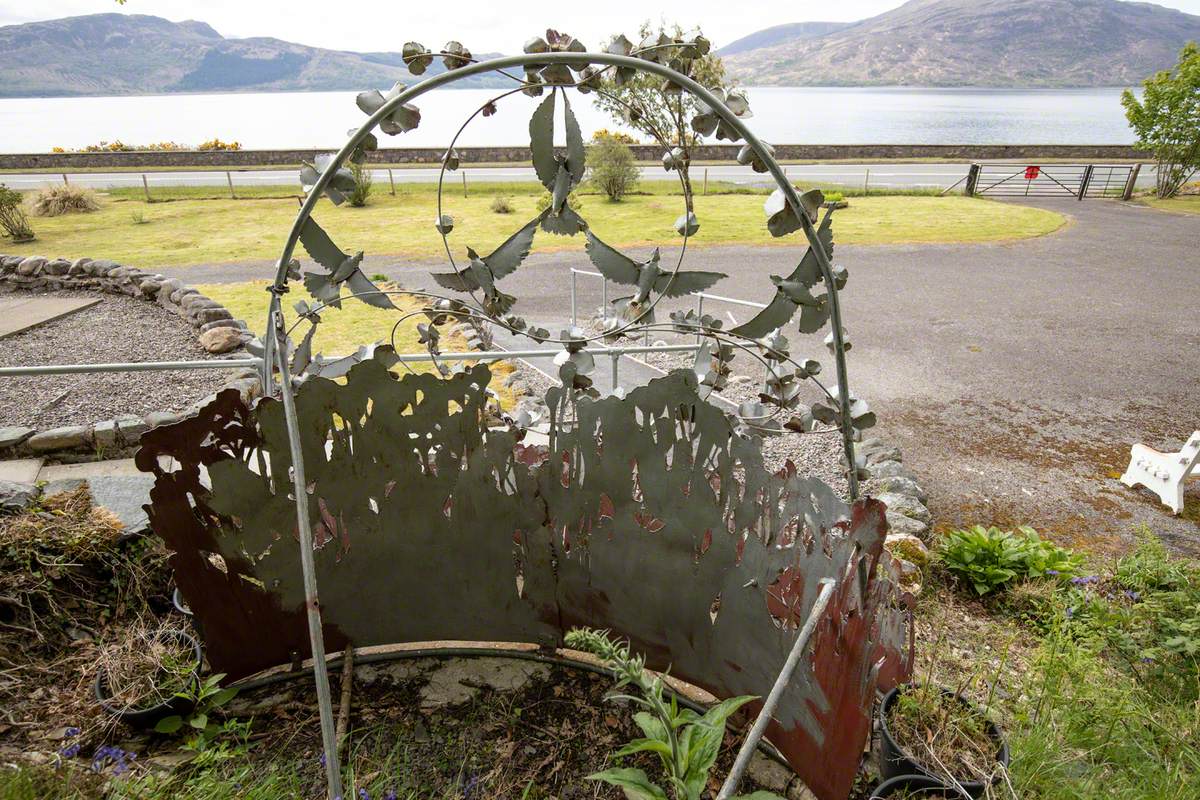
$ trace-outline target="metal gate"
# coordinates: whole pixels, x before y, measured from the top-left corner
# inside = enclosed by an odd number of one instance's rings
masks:
[[[1010,163],[988,164],[971,164],[965,192],[969,196],[1017,197],[1074,197],[1082,201],[1085,197],[1107,197],[1128,200],[1134,189],[1141,165],[1072,165],[1068,164],[1024,165]]]

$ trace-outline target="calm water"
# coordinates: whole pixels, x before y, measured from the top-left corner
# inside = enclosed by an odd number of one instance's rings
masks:
[[[1120,89],[1036,90],[869,88],[750,88],[755,131],[768,141],[782,143],[1029,143],[1126,144],[1133,140],[1119,103]],[[96,98],[48,98],[0,99],[0,152],[45,152],[53,147],[78,148],[103,140],[142,143],[169,141],[194,144],[214,136],[241,142],[245,148],[334,147],[363,119],[350,92],[207,94]],[[461,89],[436,91],[418,101],[423,116],[420,128],[400,137],[383,137],[385,146],[445,146],[466,115],[495,95],[494,90]],[[499,113],[489,118],[478,117],[459,140],[462,145],[502,145],[527,143],[528,115],[537,100],[518,94],[502,101]],[[585,132],[614,125],[608,117],[575,94],[573,104]]]

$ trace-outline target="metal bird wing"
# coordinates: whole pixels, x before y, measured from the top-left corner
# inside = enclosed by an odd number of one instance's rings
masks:
[[[377,285],[368,278],[358,269],[351,273],[345,283],[359,300],[377,308],[388,309],[395,309],[395,306],[386,294],[381,293]]]
[[[479,290],[481,286],[478,280],[471,274],[469,268],[460,272],[438,273],[430,273],[434,280],[442,287],[456,291],[467,292]]]
[[[547,189],[552,191],[559,168],[559,164],[554,152],[553,142],[555,99],[557,92],[552,91],[531,115],[529,127],[532,162],[538,178]]]
[[[747,323],[731,330],[735,334],[757,339],[767,335],[789,323],[800,306],[778,290],[775,297],[769,305]],[[800,282],[811,289],[822,277],[817,257],[810,246],[797,267],[785,280]],[[828,256],[832,256],[833,246],[831,225],[832,211],[826,213],[817,231],[818,239]],[[810,312],[806,306],[805,318],[802,332],[812,332],[824,324],[820,310],[815,308]],[[821,308],[827,308],[827,304],[822,304]],[[818,327],[811,330],[813,323]]]
[[[336,273],[350,256],[341,250],[315,221],[312,217],[308,217],[301,229],[299,236],[301,243],[310,256],[319,264],[325,267],[332,273]]]
[[[654,290],[662,296],[670,298],[675,298],[702,291],[709,288],[727,276],[723,273],[703,271],[683,271],[672,273],[664,273],[655,280]]]
[[[634,261],[605,243],[588,230],[585,235],[587,239],[585,249],[593,265],[608,279],[617,283],[637,286],[642,268]]]
[[[482,259],[492,273],[494,279],[500,279],[514,272],[529,254],[537,228],[545,215],[544,212],[533,219],[514,234],[489,255]]]

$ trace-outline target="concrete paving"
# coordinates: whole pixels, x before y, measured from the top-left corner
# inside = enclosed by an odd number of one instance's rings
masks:
[[[53,297],[11,295],[0,297],[0,338],[14,334],[61,318],[99,303],[100,298],[74,297]]]
[[[1184,518],[1170,518],[1149,494],[1124,487],[1116,479],[1127,464],[1130,445],[1140,441],[1162,450],[1178,447],[1200,421],[1200,316],[1200,218],[1109,201],[1037,200],[1029,203],[1066,214],[1071,223],[1059,233],[1036,239],[988,245],[843,246],[835,258],[850,269],[851,279],[844,296],[846,322],[854,347],[850,355],[851,386],[879,412],[881,433],[900,442],[909,464],[925,479],[939,525],[993,522],[1006,525],[1029,522],[1091,549],[1124,548],[1143,522],[1179,549],[1200,554],[1200,497],[1193,488]],[[771,297],[770,274],[787,274],[800,252],[788,247],[710,247],[689,252],[687,268],[720,270],[729,274],[712,292],[759,301]],[[522,298],[517,311],[557,333],[569,313],[568,267],[590,268],[583,253],[534,254],[501,288]],[[264,279],[272,272],[265,263],[171,269],[175,275],[193,281]],[[411,287],[431,285],[429,266],[373,256],[365,266],[369,273],[384,272]],[[827,357],[818,337],[792,337],[797,352]],[[599,284],[580,281],[580,308],[599,305]],[[745,318],[745,309],[710,302],[705,310]]]
[[[0,461],[0,479],[21,483],[43,483],[45,496],[76,489],[84,480],[88,483],[95,503],[108,509],[120,519],[127,533],[137,533],[147,528],[148,518],[142,506],[149,502],[149,491],[153,484],[153,476],[138,471],[132,458],[75,464],[43,465],[43,459],[24,459],[20,460]]]

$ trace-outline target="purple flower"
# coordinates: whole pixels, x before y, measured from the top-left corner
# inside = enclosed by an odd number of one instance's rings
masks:
[[[1068,619],[1070,619],[1073,617],[1074,609],[1073,607],[1068,607],[1065,612]]]
[[[1131,590],[1125,590],[1124,595],[1130,600],[1136,602],[1140,599],[1140,595],[1138,592]]]
[[[1059,570],[1050,569],[1046,570],[1046,575],[1054,577],[1058,576],[1061,574]]]
[[[73,743],[65,747],[60,750],[60,755],[65,758],[73,758],[77,756],[81,749],[81,744],[77,743]]]
[[[110,745],[103,745],[97,749],[92,759],[91,768],[93,772],[98,774],[111,763],[114,776],[128,772],[129,766],[128,762],[136,760],[136,753],[125,751],[121,747]]]
[[[365,788],[360,788],[358,791],[359,800],[370,800],[370,796],[368,790]]]
[[[388,789],[384,796],[382,800],[397,800],[397,792],[393,789]]]
[[[72,727],[74,726],[65,728],[64,734],[65,738],[73,738],[77,736],[81,733],[81,729],[78,727]]]
[[[323,751],[318,757],[319,765],[323,768],[325,767],[327,762],[326,760],[326,756]],[[340,797],[335,799],[340,800]]]

